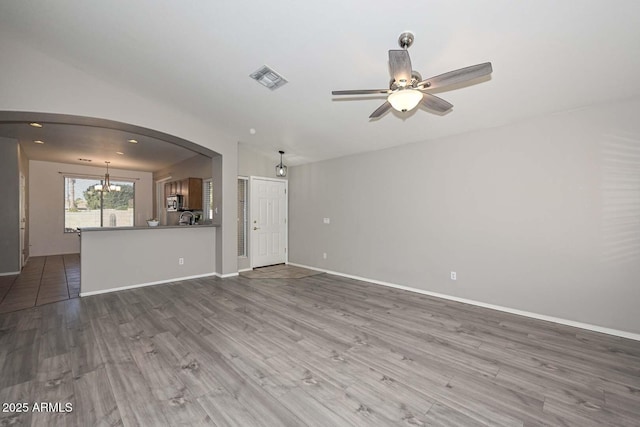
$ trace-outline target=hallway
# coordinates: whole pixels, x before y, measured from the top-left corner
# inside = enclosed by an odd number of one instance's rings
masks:
[[[7,276],[0,276],[0,313],[10,312],[54,302],[75,298],[79,297],[80,285],[80,269],[79,254],[60,255],[37,257],[31,257],[19,275]]]

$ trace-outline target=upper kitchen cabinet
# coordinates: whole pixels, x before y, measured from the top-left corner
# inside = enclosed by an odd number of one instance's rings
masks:
[[[183,195],[183,203],[182,210],[202,210],[203,204],[203,184],[201,178],[186,178],[182,180],[165,183],[165,197],[172,195]]]
[[[170,196],[175,195],[177,194],[176,189],[176,183],[175,181],[173,182],[166,182],[164,187],[165,189],[165,198],[169,197]]]
[[[184,198],[184,206],[183,204],[185,210],[202,210],[203,206],[203,186],[202,179],[198,178],[188,178],[180,181],[182,194]]]

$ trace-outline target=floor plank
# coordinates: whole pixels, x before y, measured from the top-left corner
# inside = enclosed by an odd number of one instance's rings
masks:
[[[0,397],[3,402],[70,402],[73,413],[1,413],[1,425],[216,425],[220,426],[323,425],[465,425],[518,425],[613,426],[640,425],[640,342],[600,334],[324,274],[298,278],[203,278],[103,295],[69,299],[0,315]],[[77,259],[70,255],[50,260],[34,259],[34,268],[19,277],[23,289],[7,299],[18,278],[2,279],[0,297],[17,307],[38,291],[33,301],[54,297],[64,275],[70,297]]]

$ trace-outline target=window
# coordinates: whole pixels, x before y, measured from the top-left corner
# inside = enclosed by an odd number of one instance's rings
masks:
[[[213,183],[212,179],[207,179],[203,181],[203,219],[209,221],[213,220],[214,206],[213,187]]]
[[[88,227],[129,227],[134,225],[134,182],[126,181],[111,181],[112,186],[119,186],[119,191],[104,192],[94,190],[95,185],[104,183],[100,178],[93,178],[64,176],[64,232],[75,232],[77,228]]]
[[[247,178],[238,178],[238,217],[237,221],[238,231],[238,240],[237,244],[238,250],[238,256],[247,256],[246,248],[247,228]]]

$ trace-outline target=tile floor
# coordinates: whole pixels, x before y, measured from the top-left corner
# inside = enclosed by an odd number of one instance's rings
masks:
[[[0,313],[4,313],[78,297],[80,289],[80,263],[79,254],[54,255],[53,256],[31,257],[19,275],[7,276],[0,276]]]

